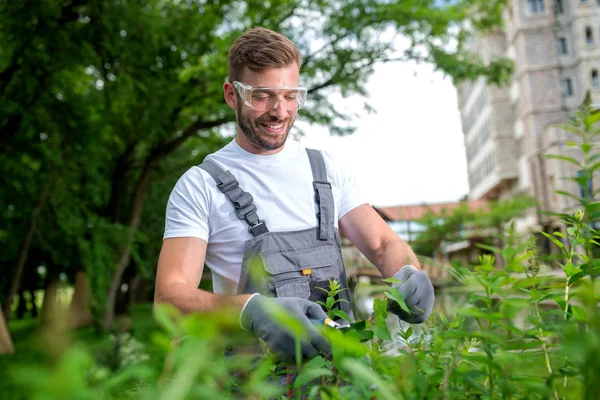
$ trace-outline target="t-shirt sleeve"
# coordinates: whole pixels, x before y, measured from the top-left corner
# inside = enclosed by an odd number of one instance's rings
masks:
[[[168,238],[183,237],[196,237],[204,240],[208,242],[209,234],[209,220],[208,216],[209,204],[209,197],[201,168],[193,167],[179,179],[171,193],[167,204],[164,239]]]
[[[339,192],[339,214],[338,219],[340,219],[346,214],[358,206],[369,203],[367,197],[361,189],[357,181],[353,168],[348,161],[344,159],[337,154],[331,152],[323,151],[324,157],[330,178],[334,180]]]

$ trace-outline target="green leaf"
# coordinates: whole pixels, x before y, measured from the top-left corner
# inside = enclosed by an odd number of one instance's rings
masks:
[[[393,287],[388,290],[390,291],[385,293],[386,297],[393,300],[399,305],[401,309],[407,313],[411,313],[410,309],[408,308],[402,295],[399,291],[399,290]]]
[[[374,388],[376,396],[372,396],[378,399],[393,400],[397,400],[403,398],[399,393],[394,393],[388,385],[388,383],[382,380],[375,372],[371,370],[361,361],[352,359],[346,359],[342,361],[342,367],[345,369],[361,381],[367,383],[367,387],[371,387]]]
[[[406,331],[402,332],[401,333],[402,338],[406,340],[408,340],[411,336],[413,334],[413,330],[411,325]]]
[[[565,275],[569,278],[570,278],[577,274],[582,272],[581,269],[569,262],[568,262],[566,266],[565,267]]]
[[[564,130],[569,131],[575,134],[580,137],[582,136],[581,130],[576,127],[570,125],[564,124],[555,124],[557,125],[552,125]]]
[[[387,326],[386,320],[387,314],[387,300],[375,299],[374,304],[375,325],[371,328],[375,335],[381,339],[386,340],[393,340]]]
[[[448,319],[446,317],[443,313],[439,313],[438,315],[443,324],[447,326],[449,323]]]
[[[332,346],[332,354],[336,363],[342,359],[348,357],[362,357],[366,355],[368,350],[367,346],[361,343],[361,337],[359,333],[351,330],[344,332],[332,329],[327,329],[323,331],[323,335],[329,340]]]
[[[379,338],[383,340],[391,341],[392,339],[391,335],[388,328],[387,329],[387,325],[378,323],[374,327],[373,325],[371,329],[375,335]]]
[[[556,190],[555,193],[557,193],[557,194],[571,198],[579,202],[580,201],[580,197],[572,193],[560,190]]]
[[[296,378],[294,382],[294,388],[298,389],[304,385],[316,379],[326,376],[333,376],[332,370],[325,368],[306,368],[305,366]]]
[[[567,251],[563,243],[559,241],[559,240],[548,234],[544,232],[539,232],[553,242],[556,245],[564,252],[562,253],[567,253]]]
[[[587,311],[583,308],[579,306],[574,305],[570,305],[570,309],[574,317],[577,321],[588,321],[588,316]]]
[[[330,318],[337,317],[342,319],[346,321],[351,321],[350,317],[343,311],[338,309],[334,309],[330,311]]]
[[[165,303],[161,303],[156,306],[154,310],[154,315],[157,322],[172,338],[177,338],[182,336],[182,332],[178,322],[182,321],[183,315],[177,308],[170,304]]]
[[[549,154],[551,155],[545,155],[544,158],[561,160],[575,165],[578,167],[582,166],[581,165],[579,161],[572,157],[561,155],[555,155]]]
[[[600,162],[593,164],[589,167],[589,169],[591,173],[595,172],[599,167],[600,169]]]
[[[529,292],[530,298],[535,302],[539,302],[542,295],[535,289],[531,289]]]
[[[329,310],[333,308],[335,301],[336,300],[332,297],[328,297],[326,301],[326,308]]]
[[[484,250],[488,250],[489,251],[497,254],[501,254],[502,250],[499,248],[492,246],[480,243],[477,243],[476,246]]]
[[[372,330],[368,330],[367,327],[367,321],[362,321],[355,323],[351,324],[351,325],[350,329],[358,333],[359,337],[359,340],[362,342],[370,340],[374,337],[374,333]]]

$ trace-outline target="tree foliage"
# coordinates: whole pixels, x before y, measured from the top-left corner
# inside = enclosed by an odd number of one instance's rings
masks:
[[[442,243],[449,243],[472,239],[488,241],[494,239],[505,229],[504,225],[516,218],[525,216],[526,212],[536,205],[536,200],[528,196],[516,196],[512,199],[489,201],[485,207],[475,209],[469,207],[468,202],[463,202],[453,209],[445,208],[438,212],[428,211],[417,222],[424,226],[424,231],[414,240],[413,247],[418,254],[431,257],[441,250]]]

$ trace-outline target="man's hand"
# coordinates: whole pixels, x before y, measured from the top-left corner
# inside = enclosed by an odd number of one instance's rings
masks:
[[[248,300],[243,309],[240,318],[242,328],[252,332],[258,337],[264,340],[267,345],[282,361],[295,362],[296,358],[295,338],[292,332],[276,322],[273,317],[273,310],[279,308],[299,321],[305,330],[306,335],[301,341],[301,353],[302,359],[309,359],[315,357],[319,352],[330,353],[331,349],[329,342],[316,329],[311,320],[322,320],[328,317],[318,304],[301,298],[271,298],[259,295],[254,295]]]
[[[399,306],[396,302],[392,301],[388,303],[388,307],[389,311],[395,314],[401,319],[407,322],[416,324],[424,322],[431,312],[433,307],[435,298],[433,285],[425,272],[416,269],[412,265],[407,265],[393,275],[393,278],[399,280],[401,283],[393,283],[392,287],[398,289],[403,296],[406,304],[411,312],[409,314]]]

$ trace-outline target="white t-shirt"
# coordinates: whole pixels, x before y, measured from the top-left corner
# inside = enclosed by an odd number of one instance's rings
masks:
[[[233,140],[229,144],[206,158],[225,170],[229,170],[238,181],[242,189],[253,196],[259,218],[264,220],[270,232],[280,232],[307,229],[317,226],[316,214],[318,210],[315,200],[312,171],[305,148],[290,140],[279,153],[267,156],[248,153]],[[185,237],[197,237],[208,242],[205,264],[213,272],[213,291],[220,294],[233,294],[237,292],[245,241],[252,238],[246,221],[239,219],[235,213],[233,205],[223,193],[219,191],[213,178],[198,166],[193,166],[179,179],[170,196],[167,207],[164,238]],[[332,186],[335,205],[335,226],[340,218],[356,207],[365,203],[348,168],[344,167],[323,150],[328,179]]]

